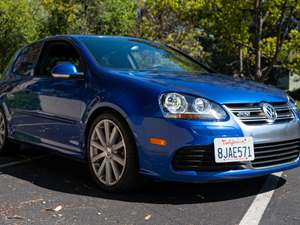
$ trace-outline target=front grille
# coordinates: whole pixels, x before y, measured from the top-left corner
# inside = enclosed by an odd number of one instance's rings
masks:
[[[214,171],[219,171],[234,170],[241,169],[241,166],[251,166],[255,168],[274,166],[287,163],[292,162],[299,158],[300,152],[300,139],[287,141],[270,143],[266,144],[255,144],[254,148],[255,154],[255,160],[249,163],[245,162],[227,163],[216,163],[215,161],[213,145],[206,146],[202,147],[196,147],[184,148],[177,151],[173,159],[172,165],[175,170]]]
[[[267,119],[260,105],[261,104],[230,104],[225,106],[238,118],[244,123],[248,125],[252,125],[263,124],[268,123]],[[293,120],[294,116],[288,104],[286,103],[275,103],[271,104],[274,108],[277,114],[277,118],[274,123],[287,122]]]
[[[211,146],[184,148],[177,151],[174,158],[173,159],[173,168],[176,170],[196,170],[208,171],[227,170],[238,169],[241,164],[239,163],[228,163],[224,164],[216,163],[215,161],[213,145],[209,145]]]
[[[271,143],[267,144],[256,144],[254,148],[255,150],[255,160],[251,163],[254,168],[263,167],[273,166],[275,165],[287,163],[295,161],[299,156],[300,152],[300,140],[298,139],[296,140],[292,140],[288,141]]]

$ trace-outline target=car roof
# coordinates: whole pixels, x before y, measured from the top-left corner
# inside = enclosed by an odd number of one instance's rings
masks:
[[[99,37],[107,39],[131,40],[139,40],[148,41],[148,40],[140,38],[125,36],[119,36],[105,35],[101,35],[81,34],[70,34],[66,35],[60,35],[50,36],[45,38],[39,41],[57,40],[68,39],[76,39],[93,37],[97,38],[96,37],[100,38]]]
[[[49,36],[39,40],[37,40],[22,47],[21,49],[28,47],[37,43],[48,41],[57,41],[69,39],[69,40],[72,39],[78,40],[78,39],[86,37],[86,38],[90,37],[94,37],[94,38],[98,37],[107,39],[122,40],[137,40],[146,42],[150,42],[149,40],[145,39],[127,36],[121,36],[105,35],[101,35],[83,34],[69,34],[65,35],[57,35]]]

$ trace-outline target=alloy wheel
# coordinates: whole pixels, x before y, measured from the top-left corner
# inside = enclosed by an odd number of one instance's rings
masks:
[[[6,137],[6,128],[5,119],[3,114],[0,110],[0,146],[2,147],[4,145]]]
[[[108,119],[100,120],[92,132],[90,143],[90,157],[93,170],[99,181],[105,185],[111,186],[117,183],[121,179],[123,174],[126,167],[126,148],[123,136],[118,126],[112,121]]]

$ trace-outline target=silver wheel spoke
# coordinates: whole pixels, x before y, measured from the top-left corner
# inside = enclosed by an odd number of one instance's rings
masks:
[[[106,121],[105,119],[104,124],[105,135],[106,141],[107,146],[109,143],[109,139],[110,133],[109,128],[109,124],[107,120]]]
[[[112,149],[116,151],[124,147],[123,141],[120,141],[120,142],[112,146]]]
[[[116,127],[114,127],[111,133],[109,141],[109,144],[114,144],[118,136],[118,132]]]
[[[116,179],[118,179],[120,175],[120,174],[119,170],[117,166],[113,160],[111,160],[111,167],[112,167],[115,178]]]
[[[92,146],[104,152],[106,151],[106,148],[103,146],[102,146],[96,142],[94,141],[91,142],[91,146]]]
[[[105,157],[106,153],[105,155],[105,152],[103,152],[97,155],[92,158],[92,162],[96,162],[101,159]]]
[[[98,170],[97,173],[98,177],[100,177],[103,173],[104,168],[106,164],[106,159],[104,159],[101,164],[101,165]]]
[[[109,184],[110,184],[112,180],[112,177],[111,174],[112,176],[111,171],[112,173],[111,169],[111,165],[109,161],[110,160],[106,160],[105,172],[106,174],[106,183]]]
[[[106,144],[102,131],[98,128],[100,127],[96,127],[95,129],[97,136],[99,140],[102,145],[102,146],[106,146]]]
[[[125,165],[125,160],[120,157],[116,155],[114,155],[112,156],[112,160],[113,160],[123,166]]]

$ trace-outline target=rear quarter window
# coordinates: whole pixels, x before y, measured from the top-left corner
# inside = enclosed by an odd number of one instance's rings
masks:
[[[1,81],[2,80],[8,78],[12,69],[13,63],[15,62],[16,58],[19,54],[20,53],[20,49],[18,50],[17,50],[13,57],[11,59],[8,64],[4,70],[2,74],[0,74]]]
[[[33,75],[41,50],[42,47],[42,43],[36,43],[22,49],[15,62],[13,68],[13,73],[18,75],[31,76]]]

